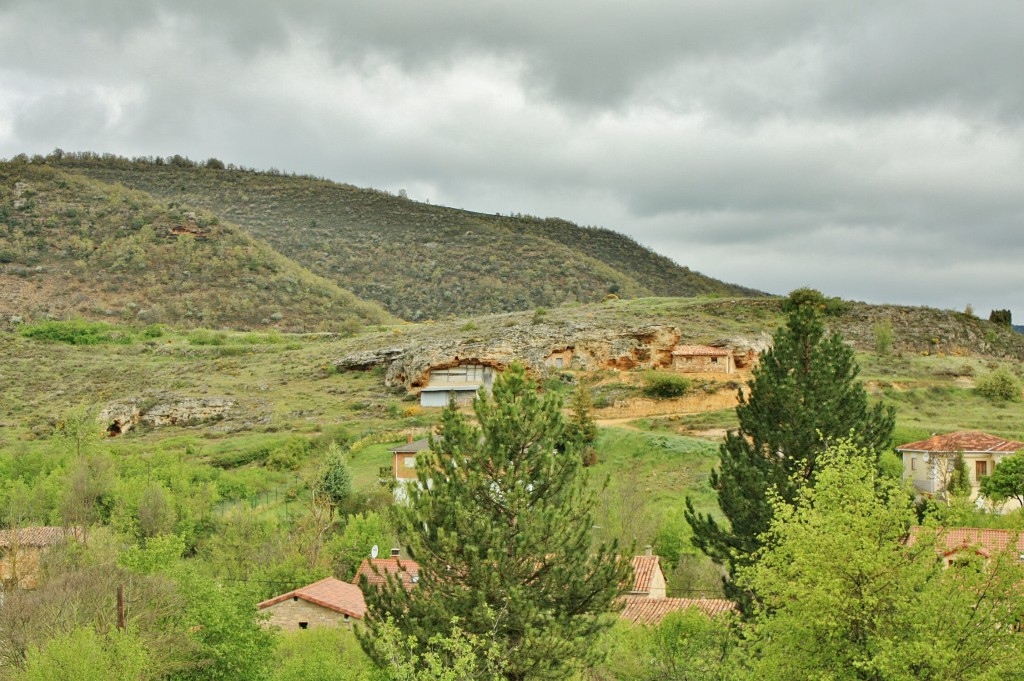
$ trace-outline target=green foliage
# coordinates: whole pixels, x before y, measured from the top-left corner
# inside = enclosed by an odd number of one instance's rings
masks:
[[[891,321],[886,320],[875,325],[874,329],[875,339],[875,350],[878,355],[883,356],[890,354],[893,344],[893,330]]]
[[[790,314],[803,307],[811,308],[817,312],[829,316],[838,316],[848,311],[851,306],[839,297],[828,297],[813,289],[804,287],[793,290],[783,302],[782,308],[785,313]]]
[[[691,382],[688,378],[675,374],[656,371],[648,371],[643,376],[644,387],[643,394],[649,397],[658,398],[671,398],[683,396],[691,388]]]
[[[1012,456],[1003,459],[995,468],[992,474],[982,477],[980,484],[980,493],[996,504],[1001,504],[1010,499],[1015,499],[1024,507],[1024,452],[1018,452]]]
[[[740,638],[731,630],[731,618],[723,616],[711,618],[694,607],[680,612],[669,613],[659,625],[643,626],[619,623],[604,637],[603,644],[607,649],[607,661],[599,668],[614,678],[634,681],[693,680],[723,681],[734,678],[738,668]]]
[[[504,664],[498,647],[493,640],[465,631],[457,618],[452,618],[449,634],[433,634],[425,645],[404,633],[401,627],[392,619],[387,619],[378,626],[372,639],[365,639],[365,644],[372,648],[372,654],[385,668],[390,681],[505,681]]]
[[[740,583],[760,596],[749,636],[752,678],[907,679],[1004,678],[1015,675],[1024,640],[1014,630],[1024,611],[1018,591],[1024,572],[1013,548],[986,558],[967,550],[956,556],[956,568],[945,570],[936,545],[935,529],[922,528],[909,546],[904,542],[914,517],[908,499],[898,482],[879,477],[871,455],[848,443],[840,443],[820,457],[817,484],[801,490],[792,506],[776,498],[770,528],[756,564],[740,568]]]
[[[959,451],[954,454],[949,478],[945,491],[950,495],[957,497],[969,497],[972,492],[972,485],[966,461],[962,451]]]
[[[589,389],[580,383],[573,393],[569,406],[570,414],[565,426],[565,432],[566,438],[574,441],[574,446],[582,452],[582,459],[585,465],[590,466],[597,462],[596,452],[593,446],[598,434],[598,427],[591,413],[592,407]]]
[[[101,322],[92,322],[78,319],[69,321],[47,321],[24,325],[20,328],[19,332],[22,336],[36,340],[67,343],[73,345],[95,345],[103,343],[130,343],[132,339],[130,334],[109,324]]]
[[[877,463],[877,453],[890,444],[895,421],[893,410],[878,403],[870,409],[864,388],[857,378],[859,371],[852,351],[839,334],[826,334],[816,299],[803,289],[791,295],[787,325],[774,333],[773,347],[763,354],[753,373],[749,395],[742,395],[736,410],[740,426],[738,431],[730,431],[720,449],[721,466],[711,474],[711,487],[717,491],[719,505],[730,526],[726,527],[710,514],[698,514],[688,498],[686,518],[694,529],[694,544],[717,562],[728,564],[731,576],[739,566],[747,564],[762,545],[761,535],[768,529],[773,511],[769,495],[778,494],[784,501],[792,503],[804,487],[814,485],[818,469],[817,457],[839,438],[850,437]],[[727,593],[746,602],[746,596],[729,583]]]
[[[1002,326],[1012,327],[1012,312],[1006,308],[1001,310],[992,310],[990,314],[989,321]]]
[[[193,681],[245,681],[263,678],[273,652],[273,634],[257,622],[255,605],[258,601],[254,592],[248,588],[223,585],[187,570],[179,576],[178,580],[184,592],[190,595],[184,616],[197,648],[191,669],[181,678]]]
[[[371,644],[391,617],[413,647],[421,666],[433,636],[453,637],[455,617],[460,630],[485,642],[508,678],[518,679],[528,675],[562,679],[579,662],[592,656],[594,637],[608,625],[603,614],[611,610],[619,585],[629,578],[629,565],[615,543],[592,546],[592,514],[596,501],[587,484],[578,449],[564,438],[564,419],[557,395],[541,394],[522,366],[513,365],[496,380],[492,396],[483,394],[474,402],[477,426],[452,407],[443,411],[440,433],[416,468],[419,484],[408,486],[409,505],[396,508],[399,536],[421,568],[418,586],[409,592],[393,579],[381,591],[368,591],[367,634],[360,637],[365,649],[380,662],[385,662]]]
[[[388,681],[363,652],[351,631],[344,627],[319,627],[315,629],[281,633],[276,650],[274,665],[268,681]]]
[[[338,445],[332,442],[328,447],[325,457],[314,483],[314,491],[317,495],[322,496],[331,507],[336,509],[342,506],[351,493],[352,489],[352,477],[346,461],[346,455]]]
[[[105,635],[98,634],[90,627],[77,627],[69,633],[57,635],[41,647],[30,649],[26,658],[24,671],[14,676],[15,681],[53,681],[57,679],[73,679],[77,681],[136,681],[147,673],[148,655],[142,641],[132,634],[112,631]]]
[[[978,393],[990,400],[998,402],[1011,401],[1015,402],[1020,400],[1021,390],[1019,381],[1016,376],[1003,366],[977,379],[975,388]]]
[[[329,540],[326,550],[331,557],[332,569],[337,576],[347,581],[353,578],[360,562],[369,557],[373,546],[388,548],[394,540],[394,530],[386,513],[382,512],[367,511],[348,516],[345,520],[344,529]]]

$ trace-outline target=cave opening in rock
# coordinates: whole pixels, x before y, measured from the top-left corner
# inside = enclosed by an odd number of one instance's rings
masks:
[[[122,428],[120,422],[116,420],[110,424],[107,429],[107,433],[108,437],[115,437],[120,435],[123,433]]]

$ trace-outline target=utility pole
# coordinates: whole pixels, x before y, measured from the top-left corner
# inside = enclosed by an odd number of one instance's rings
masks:
[[[124,598],[124,589],[122,585],[117,586],[117,628],[123,632],[125,629],[125,621]]]

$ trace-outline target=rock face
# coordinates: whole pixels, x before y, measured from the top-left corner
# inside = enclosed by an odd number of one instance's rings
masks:
[[[105,425],[108,436],[117,436],[140,424],[151,427],[160,427],[172,425],[181,426],[195,425],[220,420],[229,416],[235,404],[234,400],[221,397],[205,397],[201,398],[185,397],[165,393],[149,398],[134,398],[109,404],[100,412],[98,419]]]
[[[502,369],[516,361],[537,372],[546,368],[594,371],[605,369],[623,370],[671,367],[671,352],[683,336],[680,328],[669,325],[648,325],[616,329],[574,322],[557,324],[519,324],[507,327],[491,338],[467,337],[428,338],[402,347],[360,351],[337,360],[334,364],[338,369],[366,369],[376,366],[386,367],[385,383],[390,386],[402,386],[412,391],[427,385],[430,371],[468,364],[475,364]],[[741,349],[744,357],[762,346],[760,340],[728,339],[720,343],[722,347]]]

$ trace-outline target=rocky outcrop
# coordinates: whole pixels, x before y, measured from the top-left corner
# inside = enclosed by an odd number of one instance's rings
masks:
[[[671,351],[683,337],[681,328],[670,325],[648,325],[620,328],[611,328],[575,321],[548,324],[532,323],[510,325],[487,338],[462,334],[421,338],[403,347],[394,346],[377,350],[362,350],[337,360],[334,365],[338,370],[367,369],[375,366],[386,367],[385,383],[390,386],[402,386],[413,391],[427,384],[430,371],[467,364],[476,364],[501,369],[514,362],[520,362],[530,369],[560,368],[593,371],[605,369],[620,370],[659,368],[671,366]],[[723,340],[723,347],[740,348],[744,354],[763,345],[761,339],[735,339]]]
[[[183,426],[203,424],[221,420],[229,416],[236,402],[225,397],[183,397],[166,393],[146,398],[134,398],[109,404],[100,413],[98,418],[104,425],[109,436],[117,436],[140,424],[148,427]]]

